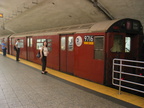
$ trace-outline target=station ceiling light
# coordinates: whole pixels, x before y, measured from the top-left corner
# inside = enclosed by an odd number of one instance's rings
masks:
[[[0,14],[0,18],[3,18],[3,14],[1,12]]]

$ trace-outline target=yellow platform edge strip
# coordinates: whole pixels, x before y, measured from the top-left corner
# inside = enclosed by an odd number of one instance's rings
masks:
[[[126,92],[123,92],[122,90],[121,94],[118,94],[118,90],[102,85],[92,82],[86,80],[73,76],[57,71],[49,68],[46,68],[46,69],[48,72],[50,74],[60,78],[76,84],[84,87],[95,91],[109,96],[116,98],[121,100],[135,105],[140,107],[144,108],[144,98],[142,97],[137,96]],[[41,70],[41,65],[35,63],[22,59],[20,59],[20,63],[22,63],[37,69],[40,70]],[[7,58],[8,57],[12,59],[15,59],[15,56],[14,56],[7,54]],[[1,55],[3,53],[1,52],[0,52]]]

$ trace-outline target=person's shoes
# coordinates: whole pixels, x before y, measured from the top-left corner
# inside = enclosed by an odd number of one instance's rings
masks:
[[[42,70],[41,74],[45,74],[44,70],[43,72]]]
[[[21,60],[17,60],[15,61],[19,61]]]
[[[49,72],[45,71],[42,71],[41,74],[47,74]]]
[[[45,71],[44,70],[45,74],[49,73],[46,71]]]

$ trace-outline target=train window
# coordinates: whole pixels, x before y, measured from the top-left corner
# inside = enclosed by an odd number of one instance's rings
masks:
[[[30,38],[30,47],[32,47],[32,38]]]
[[[52,40],[53,39],[46,39],[48,40],[44,39],[37,39],[37,42],[36,49],[40,50],[39,49],[43,46],[43,42],[46,41],[48,42],[48,50],[51,51],[52,49],[52,42],[51,44]]]
[[[29,47],[29,38],[27,38],[27,47]]]
[[[45,39],[37,39],[36,49],[38,49],[38,50],[43,46],[43,42],[47,40]]]
[[[2,42],[2,41],[1,39],[0,42],[0,46]]]
[[[103,54],[103,49],[104,45],[103,40],[104,42],[104,37],[102,36],[97,36],[99,37],[95,37],[94,40],[94,59],[103,59],[104,55]]]
[[[42,42],[46,41],[46,39],[42,39]]]
[[[39,50],[43,45],[43,43],[37,43],[36,48]]]
[[[131,38],[129,37],[125,37],[125,52],[130,52],[131,48]]]
[[[65,50],[66,46],[65,47],[66,41],[66,37],[61,37],[61,50]]]
[[[42,42],[46,41],[46,39],[37,39],[37,42]]]
[[[32,43],[32,38],[27,38],[27,47],[32,47],[33,41]]]
[[[47,42],[52,42],[52,39],[48,39]]]
[[[48,45],[48,51],[52,51],[52,39],[47,39]]]
[[[48,43],[48,46],[52,46],[52,43]]]
[[[74,39],[71,35],[69,38],[68,36],[68,51],[73,51]]]
[[[12,45],[15,45],[15,41],[16,40],[12,39]]]
[[[122,52],[123,44],[123,37],[120,35],[116,35],[114,37],[114,41],[112,49],[111,47],[111,52]]]
[[[41,39],[37,39],[37,42],[41,42]]]
[[[52,47],[48,47],[48,51],[52,51]]]
[[[9,45],[11,45],[11,39],[9,37]]]
[[[24,40],[22,39],[20,39],[20,48],[24,48]]]

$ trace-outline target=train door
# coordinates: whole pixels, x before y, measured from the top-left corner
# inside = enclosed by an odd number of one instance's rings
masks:
[[[74,37],[70,35],[64,35],[60,37],[60,47],[61,45],[60,50],[60,71],[61,71],[73,74],[74,62]]]
[[[9,54],[11,54],[11,38],[9,38]]]
[[[104,36],[96,36],[94,39],[94,55],[95,53],[94,59],[97,60],[102,60],[103,62],[104,58]]]
[[[130,35],[123,33],[115,33],[113,34],[109,34],[108,37],[107,42],[108,40],[107,45],[107,49],[108,49],[106,54],[105,71],[106,75],[105,73],[105,81],[106,85],[111,85],[112,77],[111,75],[112,71],[112,62],[114,58],[125,59],[133,60],[137,60],[138,58],[139,41],[139,36],[135,35]],[[126,71],[131,71],[131,72],[134,70],[130,70],[130,69]]]
[[[7,38],[7,53],[10,54],[10,50],[9,45],[10,42],[8,41],[10,41],[8,36]]]
[[[32,45],[32,37],[27,37],[27,60],[32,61],[32,55],[33,51],[32,48],[33,50]]]
[[[96,69],[95,68],[96,72],[95,76],[96,74],[96,78],[99,83],[103,83],[103,80],[104,76],[103,78],[104,74],[104,44],[105,46],[104,40],[104,36],[95,36],[94,39],[94,59],[95,63],[96,67],[95,65]]]
[[[15,52],[14,47],[16,41],[15,38],[11,38],[11,54],[14,55],[16,54],[16,50]]]
[[[138,45],[139,47],[138,43],[139,45],[138,39],[139,41],[138,37],[139,38],[137,35],[133,35],[121,34],[115,34],[111,37],[113,37],[111,42],[113,42],[109,44],[111,44],[110,52],[109,54],[113,60],[113,58],[128,59],[137,59],[138,55]]]

